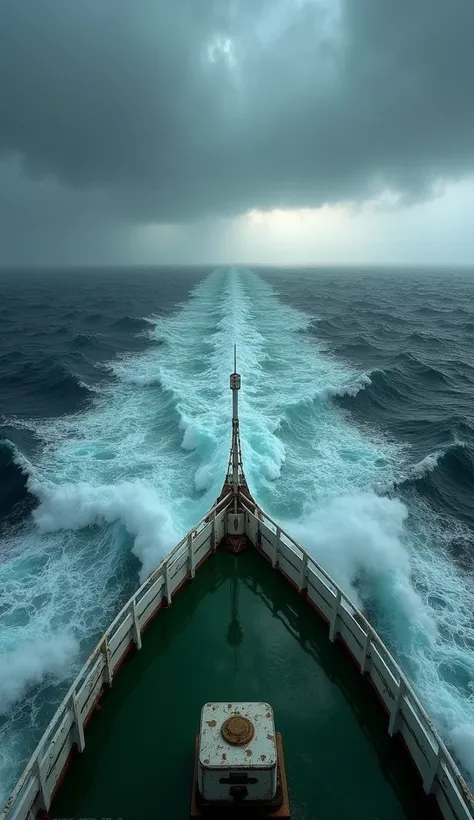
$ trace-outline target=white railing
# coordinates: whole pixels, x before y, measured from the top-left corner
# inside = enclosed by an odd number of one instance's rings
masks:
[[[75,747],[82,753],[85,746],[84,727],[90,718],[104,687],[112,685],[114,673],[132,647],[141,648],[141,633],[162,604],[169,605],[176,590],[186,579],[193,578],[197,565],[214,549],[225,534],[225,516],[231,497],[231,493],[216,504],[165,558],[127,602],[111,623],[82,668],[47,728],[22,774],[12,794],[0,814],[0,820],[33,820],[39,811],[49,809],[54,791]]]
[[[276,568],[284,573],[329,623],[329,637],[332,642],[341,637],[363,673],[369,677],[389,714],[389,734],[400,733],[422,778],[425,791],[434,795],[444,817],[450,820],[474,820],[474,806],[472,796],[455,762],[439,736],[424,708],[395,660],[381,639],[352,601],[317,561],[262,510],[241,493],[240,500],[245,509],[246,531],[251,541],[258,546]],[[170,604],[177,588],[188,578],[193,578],[197,566],[216,546],[226,531],[225,517],[231,498],[231,493],[211,509],[165,558],[119,612],[102,637],[75,680],[40,741],[7,803],[0,814],[0,820],[33,820],[39,810],[49,810],[54,791],[75,747],[82,752],[85,746],[84,727],[90,718],[104,687],[112,684],[115,672],[131,648],[141,646],[141,633],[162,604]]]
[[[316,608],[329,624],[329,639],[333,641],[340,637],[364,674],[371,680],[389,715],[388,731],[391,736],[400,733],[421,776],[425,793],[434,795],[444,818],[451,820],[474,820],[474,803],[472,794],[454,761],[405,675],[379,636],[364,616],[342,589],[316,560],[259,507],[241,493],[240,500],[246,512],[246,532],[251,541],[267,556],[273,567],[282,571]]]

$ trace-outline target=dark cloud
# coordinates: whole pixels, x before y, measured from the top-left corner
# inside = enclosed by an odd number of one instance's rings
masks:
[[[0,0],[0,235],[12,242],[16,230],[43,232],[58,218],[63,234],[100,225],[104,236],[128,223],[185,221],[200,216],[233,215],[255,207],[307,206],[343,200],[360,200],[390,185],[408,198],[424,198],[438,179],[455,179],[474,169],[474,2],[467,0],[344,0],[338,5],[332,0],[132,0]]]

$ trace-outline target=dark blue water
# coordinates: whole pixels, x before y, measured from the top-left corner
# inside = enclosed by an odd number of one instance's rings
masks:
[[[474,776],[474,687],[473,490],[474,480],[474,273],[449,271],[167,270],[141,270],[0,272],[0,713],[0,781],[5,795],[90,647],[128,595],[178,537],[205,513],[220,489],[228,457],[230,406],[228,379],[236,341],[243,380],[241,403],[243,456],[249,482],[258,500],[309,548],[372,618],[402,662],[442,733],[467,772]]]

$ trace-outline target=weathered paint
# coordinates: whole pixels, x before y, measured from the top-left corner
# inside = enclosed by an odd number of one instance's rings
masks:
[[[227,478],[218,503],[160,564],[115,618],[80,673],[46,731],[0,816],[0,820],[25,820],[46,809],[68,762],[72,748],[85,743],[80,734],[105,686],[112,687],[114,673],[133,644],[138,645],[140,632],[162,606],[171,604],[174,594],[185,580],[193,578],[196,564],[212,552],[226,531],[245,532],[254,545],[312,604],[330,624],[329,640],[342,639],[347,649],[375,689],[390,715],[389,734],[400,734],[421,777],[427,794],[433,793],[443,816],[449,820],[474,820],[474,800],[452,757],[441,740],[425,710],[390,653],[363,615],[319,564],[256,505],[248,490],[242,468],[238,414],[238,391],[241,377],[234,371],[230,384],[233,394],[232,444]],[[71,727],[52,770],[46,772],[45,761],[50,759],[54,743],[51,739],[56,733],[66,714]],[[350,637],[352,621],[358,621],[364,635],[364,646]],[[127,624],[123,640],[117,640],[117,632],[126,618]],[[193,555],[193,542],[201,537],[201,543]],[[228,489],[232,496],[232,515],[228,514],[229,502]],[[115,642],[117,646],[113,659],[110,647]]]
[[[205,801],[223,801],[232,802],[230,775],[237,774],[247,776],[251,781],[246,784],[248,800],[258,800],[269,801],[275,796],[277,785],[277,752],[273,711],[269,703],[259,702],[215,702],[205,704],[201,713],[199,755],[198,760],[198,788]],[[254,736],[244,745],[233,745],[225,740],[222,733],[222,727],[226,720],[232,715],[239,715],[249,720],[254,729]]]
[[[87,730],[85,754],[77,756],[54,805],[51,819],[113,816],[129,820],[184,820],[188,817],[194,744],[202,706],[205,701],[260,700],[273,705],[277,729],[283,732],[293,818],[313,820],[315,805],[323,817],[352,820],[368,817],[390,820],[439,820],[434,799],[427,801],[397,737],[389,738],[385,715],[363,677],[337,645],[328,641],[327,628],[279,573],[274,573],[253,549],[248,549],[237,558],[220,549],[168,609],[164,609],[144,636],[142,651],[125,664]],[[238,642],[230,630],[234,612],[242,630]],[[231,593],[237,586],[237,599],[234,607]]]
[[[312,580],[308,594],[310,602],[329,624],[329,637],[331,641],[342,640],[349,653],[373,686],[390,717],[389,734],[399,733],[420,776],[427,794],[434,793],[443,817],[452,820],[474,820],[474,798],[452,757],[446,748],[424,708],[393,657],[371,625],[343,591],[315,559],[287,534],[255,504],[242,495],[241,502],[246,512],[246,527],[248,536],[258,550],[269,560],[273,567],[282,573],[296,589],[300,589],[302,567],[306,555]],[[357,641],[347,640],[347,630],[355,620],[362,629],[364,643],[363,650]],[[409,713],[416,714],[416,725],[410,722]],[[346,638],[340,633],[345,630]]]
[[[135,612],[141,634],[157,613],[181,587],[186,580],[191,580],[191,573],[180,573],[178,562],[182,553],[187,558],[189,554],[189,541],[187,535],[168,555],[134,594],[114,619],[83,667],[46,730],[10,797],[0,813],[0,820],[29,820],[42,811],[47,810],[69,763],[77,747],[85,744],[84,731],[106,689],[113,685],[114,676],[126,657],[136,644],[137,630],[136,622],[131,613]],[[221,539],[224,535],[226,511],[230,503],[230,494],[218,502],[190,533],[195,549],[194,561],[196,570],[203,561],[212,554],[212,534]],[[68,731],[62,743],[59,755],[55,752],[59,728],[67,723]],[[45,761],[56,757],[56,763],[49,770]],[[112,658],[111,645],[118,646]],[[206,536],[203,542],[201,535],[204,530]],[[213,521],[213,526],[208,525],[209,518]],[[126,634],[122,637],[124,622]],[[77,720],[82,722],[80,729]]]

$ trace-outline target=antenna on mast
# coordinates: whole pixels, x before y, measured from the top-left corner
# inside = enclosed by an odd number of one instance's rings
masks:
[[[241,377],[237,370],[237,354],[236,345],[234,342],[233,349],[233,357],[234,371],[230,375],[230,387],[232,394],[232,435],[230,453],[226,477],[221,497],[227,496],[230,491],[233,497],[233,507],[234,515],[237,515],[239,507],[239,493],[244,492],[247,498],[253,501],[248,489],[247,484],[243,470],[241,449],[239,427],[238,398],[241,385]],[[237,525],[235,523],[238,519],[234,519],[234,525],[237,529]]]
[[[232,394],[232,435],[230,452],[226,477],[220,499],[221,500],[231,492],[233,497],[233,509],[234,515],[237,515],[239,508],[239,495],[242,491],[250,501],[253,501],[249,491],[243,470],[239,429],[238,398],[241,385],[241,377],[237,370],[237,356],[236,345],[234,342],[233,349],[233,357],[234,371],[230,375],[230,387]],[[237,530],[238,527],[238,519],[234,517],[234,525]]]
[[[241,376],[237,373],[236,362],[236,344],[234,344],[234,371],[230,377],[230,387],[232,391],[232,441],[229,468],[228,480],[232,487],[234,495],[234,504],[237,505],[237,496],[239,484],[239,468],[241,460],[240,455],[239,425],[238,410],[238,394],[241,384]]]

